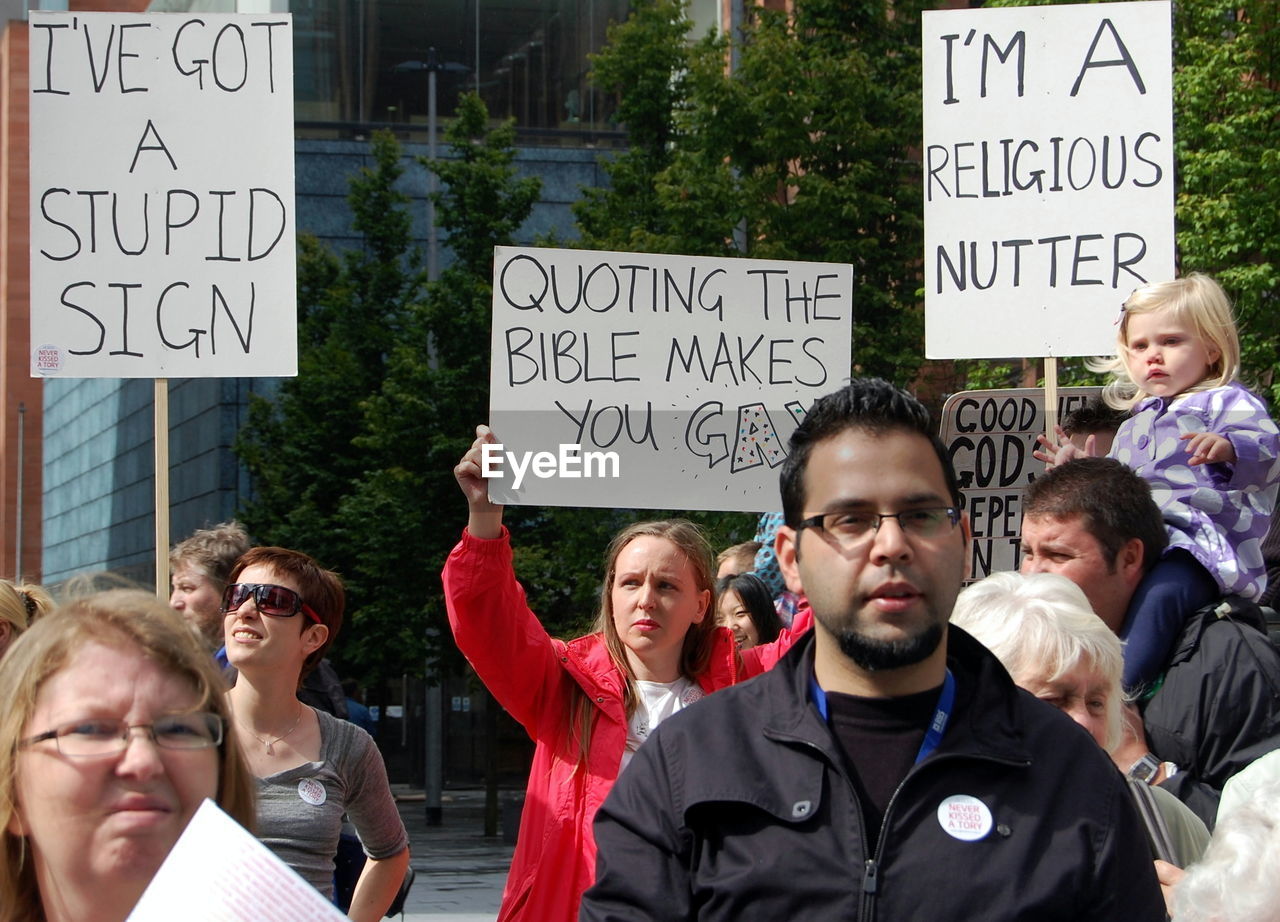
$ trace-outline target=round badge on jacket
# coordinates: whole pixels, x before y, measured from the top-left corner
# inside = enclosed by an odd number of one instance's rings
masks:
[[[945,798],[940,804],[937,811],[938,820],[943,830],[953,838],[963,841],[977,841],[988,835],[993,825],[992,815],[988,807],[979,799],[970,795],[956,794]]]

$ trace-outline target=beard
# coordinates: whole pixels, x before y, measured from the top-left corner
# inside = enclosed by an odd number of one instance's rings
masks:
[[[944,633],[942,624],[934,621],[919,633],[899,640],[885,641],[870,639],[852,628],[834,632],[841,651],[858,666],[868,672],[886,671],[913,665],[924,660],[934,653],[943,639]]]

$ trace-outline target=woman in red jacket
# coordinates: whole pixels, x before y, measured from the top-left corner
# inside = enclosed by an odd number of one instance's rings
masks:
[[[495,439],[487,427],[479,426],[476,439],[453,472],[469,504],[468,526],[447,562],[443,574],[449,618],[458,645],[496,699],[526,728],[536,745],[516,848],[498,920],[576,921],[581,895],[594,879],[596,852],[591,823],[619,772],[659,721],[708,693],[761,671],[782,649],[751,651],[745,662],[738,658],[730,631],[715,625],[711,552],[695,526],[681,520],[634,524],[617,535],[608,549],[601,607],[594,633],[566,642],[550,638],[528,606],[513,571],[509,533],[502,525],[502,507],[491,503],[481,473],[481,446]]]

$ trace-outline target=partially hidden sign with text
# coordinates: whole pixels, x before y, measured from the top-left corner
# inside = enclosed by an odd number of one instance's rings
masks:
[[[1135,288],[1175,276],[1171,8],[1165,0],[1137,2],[924,12],[923,17],[923,186],[925,223],[926,355],[931,358],[1098,355],[1112,352],[1119,306]]]
[[[779,509],[778,467],[785,461],[787,440],[815,398],[838,388],[850,376],[853,277],[850,265],[558,249],[498,247],[494,259],[490,423],[501,446],[492,446],[484,460],[493,500],[502,503],[766,512]]]
[[[976,580],[996,572],[1018,569],[1023,493],[1034,478],[1045,471],[1045,464],[1033,457],[1037,437],[1045,431],[1044,391],[1037,388],[1018,389],[969,391],[955,393],[943,404],[941,438],[955,467],[962,494],[962,501],[973,531],[971,578]],[[1058,389],[1057,419],[1099,397],[1101,387],[1067,387]]]
[[[30,12],[30,99],[31,374],[35,376],[147,378],[295,375],[297,364],[292,39],[290,15],[64,13]]]

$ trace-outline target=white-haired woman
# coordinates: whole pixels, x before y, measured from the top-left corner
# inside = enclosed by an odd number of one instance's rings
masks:
[[[1068,714],[1111,754],[1123,741],[1122,643],[1089,606],[1087,598],[1076,584],[1058,574],[996,573],[960,592],[950,621],[971,634],[995,654],[1019,686]],[[1210,838],[1206,826],[1188,807],[1167,791],[1155,786],[1149,788],[1168,834],[1172,863],[1180,868],[1200,858]]]
[[[1277,922],[1280,918],[1280,878],[1274,874],[1280,862],[1280,789],[1268,787],[1257,790],[1252,798],[1224,816],[1220,814],[1211,842],[1202,859],[1188,870],[1174,891],[1174,918],[1179,922]]]

